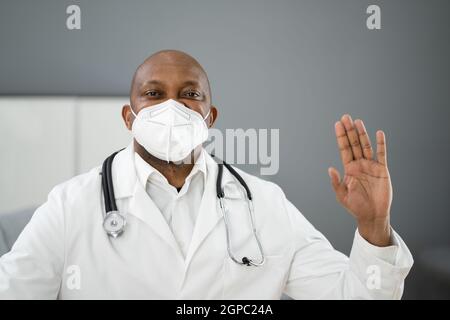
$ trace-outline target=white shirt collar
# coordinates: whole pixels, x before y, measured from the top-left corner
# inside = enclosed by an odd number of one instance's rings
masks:
[[[148,181],[153,180],[166,185],[170,186],[168,180],[156,169],[145,161],[138,153],[134,151],[134,160],[136,171],[137,176],[141,184],[145,189]],[[206,185],[207,171],[206,159],[205,154],[206,151],[202,148],[198,157],[190,173],[186,178],[185,183],[189,184],[193,177],[199,173],[199,172],[203,174],[204,185]]]

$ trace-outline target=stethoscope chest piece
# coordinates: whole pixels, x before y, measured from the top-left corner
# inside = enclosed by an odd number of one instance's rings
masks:
[[[107,234],[115,238],[116,238],[123,232],[126,225],[126,220],[124,216],[122,215],[117,211],[112,211],[108,212],[104,219],[103,223],[103,227]]]

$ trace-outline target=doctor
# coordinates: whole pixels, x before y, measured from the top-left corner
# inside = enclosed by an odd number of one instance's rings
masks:
[[[131,85],[130,104],[123,107],[122,114],[125,124],[133,133],[133,142],[114,157],[110,170],[114,194],[110,202],[115,202],[118,216],[106,216],[108,194],[102,181],[105,174],[100,166],[55,187],[44,204],[39,207],[9,253],[0,258],[0,298],[85,299],[279,299],[283,292],[296,299],[401,299],[404,281],[414,261],[405,243],[389,224],[392,189],[386,161],[385,134],[378,130],[376,137],[376,155],[362,122],[345,115],[334,126],[345,172],[342,180],[336,168],[329,168],[330,180],[338,201],[353,215],[357,223],[352,249],[349,257],[335,250],[323,235],[313,227],[285,196],[280,187],[236,169],[248,189],[243,186],[233,172],[205,152],[201,145],[218,116],[217,109],[211,105],[211,93],[206,73],[195,59],[180,51],[166,50],[151,55],[137,70]],[[219,171],[223,174],[221,184],[217,186]]]

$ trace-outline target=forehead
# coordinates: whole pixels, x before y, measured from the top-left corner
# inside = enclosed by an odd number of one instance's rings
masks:
[[[198,86],[206,88],[207,84],[206,76],[203,70],[198,66],[194,64],[185,62],[163,61],[155,61],[143,64],[139,69],[136,75],[135,84],[138,87],[151,83],[158,83],[167,86],[173,86],[182,85],[186,83],[197,84]]]

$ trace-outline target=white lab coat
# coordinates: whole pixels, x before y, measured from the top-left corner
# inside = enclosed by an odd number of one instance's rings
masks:
[[[399,299],[403,291],[403,282],[413,263],[411,255],[401,238],[394,231],[393,240],[396,245],[388,248],[377,248],[365,242],[356,231],[350,258],[332,248],[330,244],[286,198],[282,191],[277,185],[239,171],[254,195],[255,223],[266,257],[266,263],[261,267],[248,267],[235,264],[227,254],[225,226],[216,195],[217,164],[210,156],[206,157],[208,174],[203,198],[189,249],[185,261],[165,220],[136,177],[132,144],[116,156],[112,168],[113,181],[118,209],[126,215],[127,225],[124,234],[116,239],[109,237],[102,228],[104,208],[99,167],[57,186],[50,192],[47,202],[39,207],[9,253],[0,258],[0,298],[87,299],[279,299],[283,292],[296,299],[320,299],[365,298]],[[229,210],[233,251],[237,257],[248,256],[257,258],[259,253],[251,231],[247,206],[242,189],[225,169],[223,180]]]

